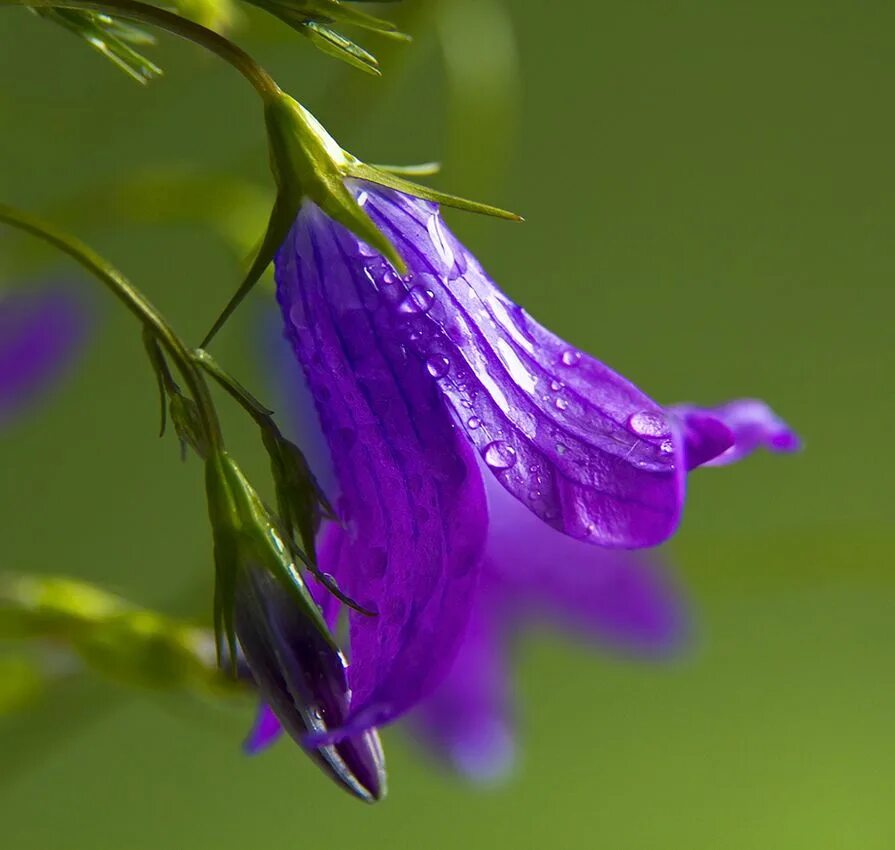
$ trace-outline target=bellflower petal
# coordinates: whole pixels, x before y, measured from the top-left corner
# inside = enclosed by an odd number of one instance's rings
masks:
[[[569,538],[548,527],[497,486],[488,489],[491,512],[487,555],[467,634],[451,669],[439,688],[409,716],[410,728],[419,742],[440,759],[471,780],[487,783],[504,777],[511,767],[515,750],[511,686],[511,650],[518,634],[540,625],[622,651],[650,657],[665,656],[680,646],[688,631],[684,604],[670,579],[654,561],[634,553],[598,547]]]
[[[282,734],[282,727],[273,710],[265,703],[261,703],[258,708],[254,725],[250,731],[243,745],[246,752],[253,755],[271,746]]]
[[[683,497],[683,471],[670,422],[660,407],[627,380],[549,332],[503,295],[476,260],[442,224],[436,205],[389,190],[365,184],[353,187],[368,214],[403,254],[411,274],[400,280],[385,260],[344,230],[339,234],[344,253],[363,267],[365,296],[381,310],[392,308],[394,335],[427,366],[460,425],[496,479],[541,519],[569,535],[605,545],[632,547],[655,545],[669,536],[678,523]]]
[[[468,445],[459,437],[425,364],[409,354],[397,332],[398,316],[377,299],[362,268],[346,251],[346,231],[307,203],[277,258],[278,300],[287,320],[287,334],[307,379],[331,454],[341,494],[335,505],[343,522],[319,555],[320,567],[334,576],[343,590],[360,604],[377,612],[375,618],[351,611],[349,681],[353,695],[343,734],[352,733],[395,719],[435,687],[449,667],[464,631],[486,532],[487,510],[481,478]]]
[[[70,364],[70,357],[84,337],[86,319],[82,305],[68,292],[62,288],[48,287],[41,290],[18,290],[0,294],[0,427],[46,390],[60,378]]]
[[[345,593],[378,616],[350,612],[351,710],[343,728],[312,739],[319,746],[394,719],[424,699],[449,672],[470,615],[488,521],[482,480],[498,482],[520,513],[507,540],[492,535],[480,598],[493,583],[516,619],[547,619],[639,652],[661,652],[678,638],[684,621],[674,595],[649,565],[590,546],[637,548],[659,544],[674,531],[682,510],[686,468],[741,456],[759,443],[784,439],[768,430],[776,422],[758,410],[729,405],[712,410],[662,408],[624,378],[550,333],[504,296],[474,258],[443,225],[436,205],[381,186],[350,179],[345,186],[382,234],[404,256],[409,274],[400,277],[383,255],[306,201],[276,259],[278,298],[290,343],[313,396],[341,495],[335,507],[343,523],[332,529],[319,554],[320,568],[334,576]],[[481,640],[469,664],[484,667],[491,648]],[[525,522],[530,525],[525,552],[517,547]],[[329,603],[326,614],[331,623],[339,607]]]
[[[779,453],[795,452],[802,446],[799,437],[765,402],[754,399],[740,399],[712,408],[701,408],[691,405],[680,405],[670,408],[668,412],[682,422],[688,470],[700,465],[719,466],[735,463],[760,448]]]
[[[515,751],[508,652],[510,636],[501,598],[493,594],[494,586],[489,583],[489,588],[478,595],[463,643],[450,671],[436,691],[412,712],[408,721],[411,734],[423,746],[459,773],[476,782],[488,783],[504,778],[512,768]]]

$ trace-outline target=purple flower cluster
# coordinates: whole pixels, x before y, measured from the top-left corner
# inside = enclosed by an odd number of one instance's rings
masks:
[[[796,435],[760,401],[737,401],[717,408],[663,407],[621,376],[543,328],[499,290],[476,260],[444,226],[436,205],[373,184],[349,183],[357,201],[404,256],[410,273],[400,277],[386,259],[307,202],[276,259],[277,294],[289,341],[311,393],[333,463],[339,494],[335,503],[341,522],[324,530],[318,561],[347,594],[378,616],[349,612],[351,706],[343,727],[302,740],[307,747],[339,741],[407,715],[418,732],[464,772],[484,777],[500,771],[512,751],[505,647],[520,626],[537,619],[646,653],[664,652],[681,637],[685,617],[668,580],[627,549],[656,546],[673,534],[683,509],[686,472],[700,465],[730,463],[761,446],[777,452],[796,449]],[[264,712],[248,745],[256,749],[271,740],[279,726]],[[332,596],[318,595],[325,618],[334,628],[342,607]]]

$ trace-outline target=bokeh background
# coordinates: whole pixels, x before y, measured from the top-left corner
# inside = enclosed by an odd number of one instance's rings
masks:
[[[676,2],[410,0],[388,8],[416,37],[409,48],[363,39],[384,61],[381,81],[343,67],[285,28],[253,13],[236,37],[351,150],[372,162],[444,161],[438,186],[520,210],[528,220],[519,226],[448,211],[448,221],[510,293],[542,322],[625,373],[659,400],[711,402],[747,395],[767,398],[805,437],[805,453],[789,457],[757,456],[740,466],[693,475],[685,524],[668,549],[694,617],[692,645],[669,663],[627,663],[547,634],[532,635],[518,647],[521,754],[516,774],[503,787],[472,788],[428,763],[398,729],[387,730],[391,797],[371,810],[343,795],[290,745],[248,761],[238,747],[252,710],[144,694],[86,676],[0,725],[0,845],[11,850],[347,847],[768,848],[890,848],[895,845],[895,683],[895,536],[892,523],[895,229],[894,8],[890,2]],[[238,278],[239,252],[223,231],[254,241],[269,186],[259,104],[236,72],[198,49],[163,35],[154,54],[166,76],[143,90],[65,33],[16,8],[0,17],[0,193],[5,200],[51,215],[99,248],[143,286],[189,338],[197,340]],[[1,439],[2,568],[76,575],[170,612],[208,619],[211,564],[199,465],[179,462],[173,441],[157,441],[156,395],[134,325],[92,282],[42,248],[3,235],[0,268],[5,280],[69,279],[93,307],[95,337],[72,380]],[[219,358],[260,391],[266,378],[258,355],[268,292],[259,293],[215,343]],[[247,424],[235,412],[226,422],[241,458],[261,476],[265,466]]]

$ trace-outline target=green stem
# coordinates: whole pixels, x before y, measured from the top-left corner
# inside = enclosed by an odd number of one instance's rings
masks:
[[[206,372],[243,408],[260,427],[271,430],[276,437],[281,437],[280,433],[272,418],[273,412],[262,404],[238,381],[221,367],[212,355],[204,349],[200,348],[193,351],[193,360]]]
[[[43,240],[74,259],[98,279],[147,327],[157,336],[178,366],[197,405],[210,446],[218,451],[224,448],[220,425],[207,384],[192,357],[190,350],[155,307],[115,268],[85,244],[35,217],[0,202],[0,221]]]
[[[237,45],[210,29],[166,10],[135,0],[0,0],[0,5],[22,5],[38,8],[68,8],[100,11],[123,18],[156,26],[173,34],[197,44],[213,52],[238,70],[252,85],[264,100],[281,93],[279,87],[267,71]]]

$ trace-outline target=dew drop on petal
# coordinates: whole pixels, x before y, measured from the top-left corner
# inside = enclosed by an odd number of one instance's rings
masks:
[[[661,437],[669,434],[669,428],[666,418],[660,414],[647,411],[641,411],[631,415],[628,420],[627,426],[630,431],[638,436],[647,437]]]
[[[671,439],[666,439],[661,442],[659,447],[660,451],[667,454],[673,452],[673,443]]]
[[[405,314],[422,314],[427,312],[431,307],[435,299],[435,296],[433,291],[422,286],[414,286],[407,294],[398,305],[398,311]]]
[[[557,454],[561,455],[565,454],[568,449],[566,445],[562,443],[556,443],[556,450]]]
[[[467,421],[467,427],[472,430],[478,429],[481,425],[481,420],[477,417],[470,417]]]
[[[561,358],[562,364],[568,367],[573,367],[578,364],[582,356],[580,351],[569,349],[562,353]]]
[[[357,244],[357,249],[359,254],[364,257],[374,257],[379,255],[377,250],[373,248],[363,241],[359,241]]]
[[[430,217],[427,223],[427,230],[433,245],[437,253],[444,263],[447,270],[452,270],[455,264],[453,252],[446,238],[441,226],[439,213],[436,213]]]
[[[391,285],[397,281],[397,277],[392,271],[388,271],[383,274],[382,280],[383,285]]]
[[[557,398],[555,401],[555,406],[558,410],[563,411],[568,408],[568,400],[561,398]]]
[[[445,356],[440,354],[429,357],[426,361],[426,366],[427,370],[431,376],[437,379],[443,377],[448,373],[450,366],[450,360]]]
[[[552,391],[556,392],[563,389],[564,385],[561,381],[555,380],[551,382],[550,387]]]
[[[493,469],[498,470],[505,470],[510,468],[516,463],[517,459],[516,450],[506,441],[499,440],[491,443],[485,448],[484,455],[484,459],[487,465]]]

